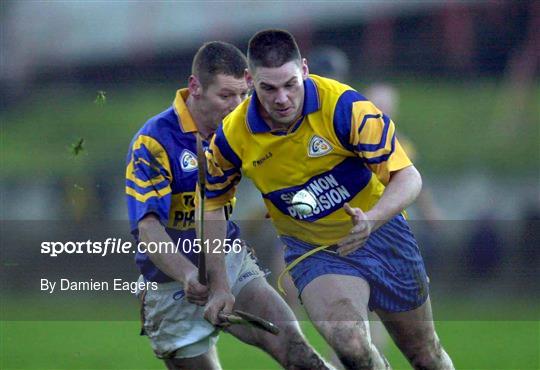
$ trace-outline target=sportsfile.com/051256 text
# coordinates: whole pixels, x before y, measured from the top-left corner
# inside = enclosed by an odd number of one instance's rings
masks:
[[[203,241],[200,239],[183,239],[179,238],[174,244],[172,241],[152,242],[147,242],[141,241],[137,243],[133,243],[129,241],[124,241],[120,238],[108,238],[103,241],[94,241],[90,240],[82,241],[69,241],[65,242],[55,241],[45,241],[41,243],[41,254],[45,254],[51,257],[56,257],[62,254],[93,254],[103,256],[110,254],[133,254],[137,252],[144,253],[182,253],[187,254],[203,252],[207,254],[214,253],[240,253],[242,249],[242,241],[239,239],[217,239],[211,240],[207,239]]]

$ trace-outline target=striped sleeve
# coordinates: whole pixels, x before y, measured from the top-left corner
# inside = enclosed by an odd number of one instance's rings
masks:
[[[171,200],[171,184],[172,178],[170,165],[168,156],[164,148],[157,140],[150,136],[140,135],[133,142],[128,154],[126,172],[126,184],[125,189],[128,208],[128,212],[132,230],[136,230],[138,222],[148,214],[153,213],[158,216],[162,224],[167,225]]]
[[[239,182],[241,178],[241,161],[228,142],[220,124],[215,134],[206,153],[207,165],[207,172],[206,195],[207,199],[206,206],[207,210],[214,210],[224,206],[233,200],[236,190],[236,186]]]
[[[334,127],[337,135],[344,147],[356,153],[379,179],[384,184],[388,183],[391,173],[409,166],[412,164],[397,139],[394,122],[369,101],[355,91],[347,91],[340,98],[336,106],[334,117]]]

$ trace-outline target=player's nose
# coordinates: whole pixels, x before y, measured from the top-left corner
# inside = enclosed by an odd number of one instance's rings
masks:
[[[288,99],[286,91],[283,89],[278,89],[275,96],[274,103],[279,105],[283,105],[287,103]]]

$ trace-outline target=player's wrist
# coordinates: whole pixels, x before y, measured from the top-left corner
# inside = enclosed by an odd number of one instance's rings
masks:
[[[180,275],[181,283],[184,284],[188,282],[193,279],[197,279],[198,275],[198,273],[197,269],[193,266],[194,267],[187,267],[183,269],[181,274]]]
[[[365,213],[367,219],[370,224],[370,228],[372,232],[376,230],[386,223],[389,219],[386,215],[382,214],[375,209],[373,209]]]

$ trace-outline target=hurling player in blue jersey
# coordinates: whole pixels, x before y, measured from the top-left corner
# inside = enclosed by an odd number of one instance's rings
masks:
[[[418,247],[404,217],[404,209],[414,201],[421,189],[421,178],[396,138],[395,125],[384,113],[352,88],[337,81],[309,74],[307,61],[302,58],[292,34],[281,30],[265,30],[254,35],[249,43],[247,80],[256,92],[224,119],[208,149],[207,217],[223,220],[222,206],[234,197],[235,188],[242,175],[249,176],[260,191],[273,222],[285,246],[285,260],[308,315],[347,369],[377,369],[390,367],[371,342],[367,318],[367,310],[376,310],[397,345],[416,369],[453,369],[453,364],[441,345],[434,328],[428,289],[428,280]],[[234,297],[226,286],[211,286],[211,296],[205,314],[212,323],[219,324],[218,311],[228,311],[234,303]],[[291,199],[301,190],[310,193],[316,206],[306,213],[292,206]],[[220,257],[216,255],[209,263],[211,278],[219,280]],[[226,230],[222,222],[207,230],[210,238],[223,238]]]
[[[204,308],[209,296],[208,288],[198,282],[197,254],[195,248],[195,196],[197,177],[196,135],[202,135],[204,146],[214,132],[217,124],[247,97],[248,88],[243,75],[247,65],[245,57],[235,46],[222,42],[211,42],[203,45],[195,55],[187,88],[178,90],[172,107],[150,119],[134,137],[127,158],[126,181],[126,195],[132,232],[139,243],[172,242],[181,246],[178,252],[171,248],[149,253],[138,252],[136,258],[141,274],[141,281],[157,283],[157,288],[141,292],[143,331],[148,336],[156,356],[162,358],[169,369],[221,369],[216,349],[218,329],[203,318]],[[224,258],[223,280],[218,283],[227,287],[236,297],[235,309],[245,310],[277,323],[281,330],[278,336],[243,326],[231,326],[226,329],[243,341],[262,348],[287,369],[328,369],[320,357],[306,342],[292,312],[278,294],[270,287],[250,250],[242,244],[241,251],[228,252]],[[239,240],[239,229],[232,221],[225,226],[228,239]],[[222,209],[228,216],[232,209],[232,202],[227,202]],[[210,298],[217,282],[209,278]]]

